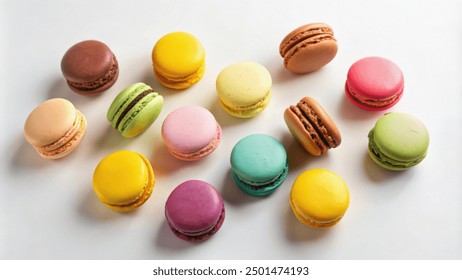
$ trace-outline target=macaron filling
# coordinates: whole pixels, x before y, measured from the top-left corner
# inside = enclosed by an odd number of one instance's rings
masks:
[[[374,134],[374,128],[368,133],[369,142],[368,147],[369,153],[373,158],[377,162],[391,167],[395,169],[406,169],[410,167],[414,166],[421,162],[426,156],[426,152],[422,155],[412,160],[406,161],[402,161],[394,159],[387,155],[383,153],[375,143]]]
[[[108,72],[102,77],[94,81],[86,82],[84,83],[72,81],[68,79],[67,78],[67,82],[70,86],[79,90],[87,90],[89,91],[97,89],[109,83],[113,80],[118,76],[119,67],[118,66],[118,62],[114,54],[112,57],[112,61],[113,61],[112,65]]]
[[[377,107],[378,108],[387,106],[391,104],[393,104],[399,101],[403,92],[404,87],[400,88],[396,93],[386,98],[381,99],[365,98],[363,97],[351,87],[347,80],[346,85],[346,91],[349,95],[355,102],[373,107]]]
[[[119,116],[116,122],[115,127],[118,128],[123,119],[124,119],[130,110],[147,95],[154,92],[154,90],[150,88],[145,90],[139,94],[129,103],[128,104]]]
[[[340,144],[333,138],[321,120],[311,106],[303,100],[296,105],[298,106],[290,106],[290,110],[297,116],[307,132],[309,133],[314,142],[320,149],[321,153],[325,153],[330,148],[335,148]]]

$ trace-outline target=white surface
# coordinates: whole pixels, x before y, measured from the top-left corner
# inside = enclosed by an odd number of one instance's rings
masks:
[[[4,130],[1,137],[0,228],[0,258],[7,259],[456,259],[462,258],[462,93],[462,1],[456,1],[336,1],[153,1],[138,1],[78,1],[2,1],[0,11],[1,124]],[[400,66],[405,76],[405,91],[402,99],[391,111],[408,112],[420,118],[428,127],[431,139],[427,158],[417,167],[398,173],[381,170],[367,156],[367,134],[381,114],[362,111],[345,100],[343,90],[347,70],[354,61],[371,54],[390,58]],[[151,199],[139,210],[125,215],[105,208],[94,195],[91,183],[93,171],[100,159],[109,153],[121,149],[129,149],[141,152],[150,158],[156,175],[156,185]],[[227,214],[223,227],[211,240],[197,244],[186,243],[172,235],[165,222],[164,204],[171,190],[187,179],[202,179],[215,185],[224,197]],[[252,133],[266,133],[282,141],[289,155],[290,172],[284,184],[271,196],[264,198],[249,197],[238,190],[230,176],[229,154],[234,144],[241,138]],[[89,125],[88,133],[78,149],[67,158],[55,161],[42,160],[25,141],[22,134],[23,123],[32,109],[44,100],[54,97],[67,98],[86,115]],[[312,168],[328,168],[343,177],[350,189],[352,202],[343,220],[330,230],[313,230],[300,224],[291,212],[288,201],[291,184],[299,173]],[[223,127],[223,140],[218,149],[206,159],[192,163],[176,161],[167,151],[161,140],[160,130],[163,119],[173,109],[185,104],[199,104],[209,109]],[[273,78],[273,97],[268,109],[248,121],[227,116],[218,104],[215,91],[215,79],[221,69],[232,63],[247,60],[258,62],[267,67]],[[201,40],[207,52],[207,68],[204,78],[192,88],[177,92],[163,88],[153,77],[150,56],[153,45],[162,35],[175,30],[189,31]],[[108,43],[120,62],[120,76],[115,85],[100,97],[82,97],[68,90],[60,71],[60,58],[72,44],[85,39],[96,39]],[[293,75],[284,70],[278,51],[279,42],[291,29],[315,21],[330,23],[340,46],[337,57],[322,70],[306,75]],[[321,103],[337,124],[344,138],[341,146],[322,157],[314,158],[305,153],[288,132],[282,117],[283,109],[309,94]],[[116,94],[126,86],[139,81],[150,84],[165,97],[165,107],[159,118],[143,135],[131,140],[124,140],[105,120],[106,110]]]

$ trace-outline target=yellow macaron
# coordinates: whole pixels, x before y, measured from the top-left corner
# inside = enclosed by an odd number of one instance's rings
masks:
[[[103,158],[97,166],[94,172],[93,179],[93,187],[97,196],[105,205],[114,210],[121,211],[128,211],[133,210],[144,204],[151,195],[154,185],[155,180],[153,171],[150,163],[142,154],[130,151],[125,150],[112,153]]]
[[[266,108],[270,102],[271,94],[272,79],[270,73],[264,66],[254,62],[243,62],[230,65],[224,68],[219,74],[216,81],[216,89],[220,103],[226,112],[233,116],[241,118],[247,118],[254,117]]]
[[[157,41],[152,51],[152,60],[154,73],[159,82],[166,87],[174,89],[184,89],[189,87],[196,83],[203,77],[205,70],[205,51],[199,40],[194,36],[185,32],[173,32],[165,35]]]
[[[350,200],[349,191],[344,181],[336,174],[331,171],[324,169],[313,169],[304,172],[297,177],[293,184],[290,196],[290,205],[296,217],[304,224],[314,228],[327,228],[335,225],[341,220],[348,208]]]

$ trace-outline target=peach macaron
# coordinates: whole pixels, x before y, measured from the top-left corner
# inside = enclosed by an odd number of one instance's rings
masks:
[[[24,127],[24,134],[25,138],[35,149],[40,156],[46,159],[56,159],[61,158],[69,154],[77,148],[85,135],[87,128],[87,122],[85,116],[78,110],[74,106],[70,101],[62,98],[54,98],[46,101],[39,105],[31,112],[26,120]]]

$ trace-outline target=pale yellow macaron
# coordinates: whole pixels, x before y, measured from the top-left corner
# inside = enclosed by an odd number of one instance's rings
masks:
[[[304,224],[314,228],[328,228],[338,223],[342,219],[349,206],[350,198],[348,188],[342,178],[331,171],[324,169],[313,169],[304,172],[298,176],[293,184],[290,196],[290,205],[296,217]]]
[[[247,118],[254,117],[266,108],[270,102],[272,81],[271,76],[267,69],[263,66],[254,62],[242,62],[226,66],[219,74],[216,81],[216,89],[221,105],[226,112],[233,116],[241,118]]]
[[[166,87],[174,89],[184,89],[189,87],[196,83],[203,77],[205,69],[205,51],[199,40],[194,36],[185,32],[173,32],[167,34],[158,40],[152,50],[152,58],[153,68],[155,76],[160,83]]]
[[[142,154],[130,151],[124,150],[112,153],[102,159],[95,169],[93,177],[93,187],[97,196],[105,205],[114,210],[121,211],[128,211],[133,210],[144,204],[151,195],[154,185],[155,180],[153,171],[150,163]]]

